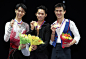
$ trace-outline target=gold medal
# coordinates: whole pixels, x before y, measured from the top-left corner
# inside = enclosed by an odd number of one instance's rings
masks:
[[[37,22],[36,23],[35,21],[34,26],[37,26]]]

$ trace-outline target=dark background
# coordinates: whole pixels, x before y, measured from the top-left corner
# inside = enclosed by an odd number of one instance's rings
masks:
[[[36,10],[36,6],[37,7],[41,5],[43,5],[47,7],[48,9],[48,18],[47,16],[46,21],[50,23],[50,24],[54,22],[56,19],[55,15],[54,14],[54,5],[58,3],[62,3],[64,1],[62,0],[0,0],[0,59],[7,59],[10,44],[9,46],[9,42],[4,42],[4,38],[5,26],[6,22],[10,21],[11,19],[15,18],[15,7],[17,3],[24,3],[27,7],[28,9],[26,14],[23,18],[23,21],[28,23],[29,24],[31,20],[37,20],[35,14]],[[72,19],[70,20],[74,21],[80,33],[81,37],[80,41],[79,41],[78,45],[75,45],[75,43],[72,47],[71,45],[72,59],[85,59],[86,53],[86,41],[85,36],[86,38],[85,32],[86,34],[86,27],[85,29],[86,25],[85,26],[86,22],[85,19],[86,21],[86,0],[64,0],[65,2],[66,7],[67,7],[66,11],[67,11],[65,15],[65,18]]]

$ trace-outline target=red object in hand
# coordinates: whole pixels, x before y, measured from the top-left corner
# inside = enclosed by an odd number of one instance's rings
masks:
[[[63,45],[64,44],[70,43],[73,39],[66,39],[65,37],[69,37],[70,36],[66,34],[62,35],[61,33],[60,37],[62,41],[62,49],[63,48],[65,48]],[[64,36],[64,37],[63,37],[63,36]]]

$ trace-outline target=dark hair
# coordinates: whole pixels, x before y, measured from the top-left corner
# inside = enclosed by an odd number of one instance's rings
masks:
[[[45,6],[41,5],[42,6],[37,7],[36,13],[38,10],[39,9],[43,9],[47,15],[47,8]]]
[[[59,3],[55,5],[55,9],[57,7],[63,7],[64,12],[66,10],[66,6],[62,3]]]
[[[18,3],[20,4],[17,4],[15,8],[16,10],[20,7],[22,7],[26,13],[27,7],[22,3]]]

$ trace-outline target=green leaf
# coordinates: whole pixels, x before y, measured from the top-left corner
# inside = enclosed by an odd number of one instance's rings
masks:
[[[19,46],[18,50],[21,50],[21,47]]]
[[[67,34],[70,35],[70,33]]]
[[[62,34],[64,34],[63,31]]]

